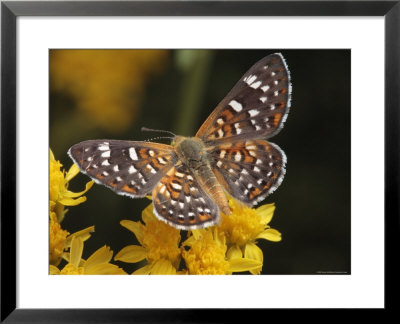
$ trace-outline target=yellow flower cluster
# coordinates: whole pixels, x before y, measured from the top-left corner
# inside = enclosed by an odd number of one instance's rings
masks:
[[[109,248],[105,246],[97,251],[86,261],[82,259],[83,245],[86,240],[90,238],[92,232],[94,232],[94,225],[85,229],[69,235],[68,231],[62,229],[61,224],[67,211],[63,206],[74,206],[86,201],[86,197],[82,196],[85,193],[92,187],[93,181],[88,182],[85,189],[81,192],[75,193],[68,190],[69,181],[80,172],[76,165],[72,166],[67,173],[61,170],[62,164],[55,159],[54,155],[50,149],[49,174],[50,181],[49,190],[50,203],[49,238],[49,252],[50,274],[126,274],[124,271],[115,265],[108,263],[112,258],[112,252]],[[58,267],[63,259],[67,260],[68,264],[60,271]]]
[[[137,245],[130,245],[124,248],[115,256],[115,260],[131,263],[135,263],[146,259],[147,263],[145,266],[135,271],[134,274],[175,274],[180,262],[180,251],[179,246],[180,238],[180,231],[160,221],[154,216],[152,203],[142,211],[142,217],[144,224],[140,222],[135,222],[128,220],[121,221],[121,225],[134,233],[141,246]]]
[[[162,71],[168,58],[168,51],[164,50],[68,50],[50,50],[50,78],[51,90],[65,93],[74,99],[80,112],[86,115],[88,119],[96,126],[108,132],[122,132],[131,126],[135,119],[143,96],[145,87],[150,77]]]
[[[119,274],[126,274],[124,270],[113,264],[109,263],[111,261],[113,254],[109,247],[105,246],[96,251],[86,260],[82,259],[82,254],[84,245],[82,237],[76,236],[72,237],[70,251],[69,253],[65,253],[65,257],[68,261],[68,264],[61,270],[54,266],[50,265],[50,274],[57,275],[57,274],[66,275],[96,275]]]
[[[78,168],[74,163],[66,174],[65,171],[61,171],[62,164],[56,160],[52,151],[50,149],[49,176],[50,180],[49,185],[50,209],[50,216],[54,218],[56,217],[58,222],[62,222],[67,210],[64,209],[64,206],[74,206],[86,201],[86,197],[82,196],[85,193],[93,186],[94,181],[89,181],[86,185],[85,190],[77,193],[68,190],[69,181],[73,178],[80,172]]]
[[[253,209],[243,205],[230,198],[229,201],[232,212],[229,216],[223,215],[221,224],[210,228],[189,231],[189,237],[180,244],[181,238],[181,232],[157,219],[153,213],[152,203],[143,211],[142,216],[144,223],[127,220],[121,221],[121,225],[134,233],[140,245],[130,245],[124,248],[115,256],[115,260],[131,263],[136,263],[146,259],[146,264],[132,274],[229,274],[248,271],[254,274],[261,274],[263,262],[263,254],[261,250],[256,244],[256,239],[265,239],[276,242],[281,240],[281,235],[277,230],[269,228],[268,224],[272,218],[275,208],[273,204],[266,205]],[[184,269],[180,268],[182,258],[185,265]]]

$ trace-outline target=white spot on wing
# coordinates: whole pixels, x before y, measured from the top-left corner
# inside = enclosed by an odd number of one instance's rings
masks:
[[[147,167],[153,175],[154,173],[155,175],[156,171],[149,163],[146,167]]]
[[[242,104],[241,104],[235,100],[231,100],[229,104],[236,112],[240,112],[243,109]]]
[[[259,81],[252,83],[250,86],[251,88],[256,89],[261,85],[261,81]]]
[[[253,83],[257,78],[257,76],[255,75],[250,75],[243,79],[244,83],[245,82],[249,85]]]
[[[234,125],[236,130],[236,133],[239,134],[242,132],[242,128],[241,130],[240,125],[239,123],[235,123]]]
[[[159,191],[162,195],[165,191],[166,189],[166,186],[164,185],[162,185]]]
[[[262,87],[261,88],[263,92],[269,91],[268,90],[270,87],[267,85]]]
[[[114,171],[117,172],[119,171],[119,169],[118,165],[115,165],[113,168]]]
[[[165,165],[166,163],[166,161],[161,157],[156,158],[158,159],[159,163]]]
[[[248,112],[250,115],[250,117],[253,117],[259,114],[259,111],[255,109],[251,109],[253,110],[249,110]]]
[[[101,156],[101,157],[108,158],[110,157],[110,151],[106,151],[102,153]]]
[[[135,148],[131,147],[129,150],[129,154],[131,159],[134,160],[138,160],[138,158]]]
[[[172,183],[172,187],[175,189],[180,190],[182,189],[182,186],[176,183]]]
[[[136,172],[137,171],[134,167],[134,166],[131,165],[128,170],[129,173],[131,174]]]
[[[102,151],[106,151],[110,150],[109,145],[105,144],[100,144],[98,148],[98,149]]]
[[[108,166],[111,164],[107,161],[109,160],[105,160],[100,164],[104,166]]]
[[[264,103],[267,101],[267,97],[260,97],[259,100]]]

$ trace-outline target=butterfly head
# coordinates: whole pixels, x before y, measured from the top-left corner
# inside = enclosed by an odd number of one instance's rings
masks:
[[[208,162],[206,148],[202,140],[196,137],[192,137],[176,136],[174,140],[175,144],[174,145],[176,151],[179,159],[186,165],[190,168],[197,169],[201,166]]]

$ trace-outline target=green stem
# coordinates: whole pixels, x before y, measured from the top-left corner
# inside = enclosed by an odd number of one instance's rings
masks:
[[[207,50],[182,50],[177,53],[177,64],[185,73],[181,92],[182,94],[175,124],[173,129],[180,135],[190,136],[194,136],[196,129],[196,123],[199,118],[204,96],[206,82],[207,82],[213,58],[213,51]]]

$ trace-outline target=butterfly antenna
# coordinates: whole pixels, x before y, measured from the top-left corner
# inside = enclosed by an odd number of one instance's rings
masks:
[[[153,140],[164,139],[169,139],[173,140],[174,138],[175,137],[164,136],[160,136],[162,137],[157,137],[145,140],[143,141],[148,142],[149,142]]]
[[[141,130],[142,131],[153,132],[157,132],[168,133],[174,136],[175,137],[177,136],[173,133],[169,131],[164,130],[160,130],[152,129],[146,127],[142,127]]]

